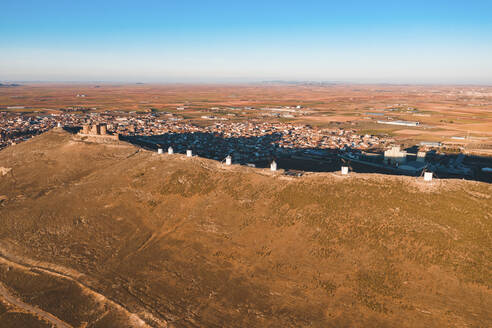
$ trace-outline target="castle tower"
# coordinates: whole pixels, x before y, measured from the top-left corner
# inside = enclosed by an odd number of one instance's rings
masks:
[[[100,124],[100,134],[103,135],[107,135],[107,125],[105,123],[101,123],[103,124]]]
[[[89,125],[86,124],[82,126],[82,133],[85,134],[89,134]]]
[[[173,149],[174,148],[170,147],[168,149],[168,154],[170,154],[170,155],[174,153]]]
[[[232,158],[229,154],[226,158],[225,163],[227,165],[232,165]]]
[[[277,163],[273,160],[270,166],[270,170],[272,171],[276,171],[277,169]]]
[[[95,124],[91,126],[90,133],[88,134],[97,135],[98,135],[100,130],[98,125],[96,124]]]

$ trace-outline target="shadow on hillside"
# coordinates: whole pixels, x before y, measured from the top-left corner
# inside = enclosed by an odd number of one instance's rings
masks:
[[[63,130],[72,134],[74,134],[78,133],[82,129],[81,127],[73,126],[63,126]]]
[[[387,165],[384,160],[382,154],[375,159],[367,160],[377,165],[368,165],[364,162],[354,160],[346,157],[348,153],[363,157],[359,150],[349,149],[342,150],[336,149],[306,148],[289,148],[278,145],[282,142],[282,134],[273,134],[264,136],[236,137],[226,137],[220,134],[212,133],[194,132],[196,133],[169,133],[161,135],[147,136],[121,136],[120,139],[148,150],[155,151],[161,147],[166,154],[169,146],[173,148],[174,153],[186,154],[186,150],[191,149],[194,155],[223,162],[227,156],[231,155],[233,163],[264,168],[268,168],[272,160],[276,161],[279,169],[284,169],[288,175],[300,175],[304,172],[338,172],[342,165],[348,165],[352,171],[359,173],[376,173],[396,175],[419,176],[423,174],[421,169],[415,172],[403,172],[394,166]],[[479,181],[492,182],[492,173],[482,171],[483,167],[492,167],[492,158],[476,156],[456,155],[444,155],[431,152],[426,157],[424,170],[432,171],[435,177],[441,178],[460,178]]]

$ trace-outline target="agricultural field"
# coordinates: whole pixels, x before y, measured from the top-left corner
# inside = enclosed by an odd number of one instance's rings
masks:
[[[424,141],[441,141],[467,143],[481,143],[492,144],[492,87],[478,86],[350,85],[337,84],[329,85],[295,84],[265,84],[244,85],[199,85],[95,84],[87,85],[65,84],[32,84],[0,88],[0,111],[55,113],[68,110],[73,111],[81,110],[98,112],[109,111],[144,111],[174,114],[198,125],[208,125],[213,119],[237,122],[255,119],[267,121],[301,123],[321,128],[340,127],[355,129],[363,133],[382,135],[386,134],[408,144]],[[378,124],[378,120],[392,120],[415,121],[421,124],[417,127],[412,127]]]

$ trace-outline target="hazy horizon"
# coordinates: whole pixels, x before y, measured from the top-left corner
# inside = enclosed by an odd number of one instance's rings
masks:
[[[273,85],[306,85],[310,84],[331,85],[343,85],[348,86],[352,85],[369,86],[420,86],[434,86],[451,87],[455,86],[472,87],[491,87],[492,83],[468,83],[464,82],[460,83],[448,83],[430,82],[426,83],[392,82],[376,81],[372,82],[356,81],[331,81],[301,80],[297,81],[293,80],[269,80],[262,81],[258,80],[246,81],[222,81],[218,80],[188,81],[158,81],[148,82],[135,80],[131,81],[117,80],[103,80],[99,81],[95,80],[65,80],[0,80],[0,83],[7,84],[34,84],[73,85],[124,85],[160,85],[207,86],[230,86]]]
[[[252,1],[237,3],[214,1],[207,3],[196,1],[114,1],[74,3],[69,1],[58,0],[49,2],[31,1],[4,4],[0,16],[0,80],[10,81],[155,83],[253,83],[275,80],[319,81],[372,84],[443,84],[492,85],[492,3],[488,1],[445,1],[398,3],[391,1],[346,1],[342,4],[323,1],[292,2],[288,1]]]

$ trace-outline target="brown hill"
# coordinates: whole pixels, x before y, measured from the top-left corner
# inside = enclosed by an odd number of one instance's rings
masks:
[[[0,151],[0,321],[3,327],[48,327],[52,325],[71,327],[124,327],[128,326],[179,327],[444,327],[483,327],[492,325],[492,186],[488,184],[455,180],[437,181],[429,185],[413,178],[366,175],[311,174],[300,178],[290,178],[258,169],[233,166],[225,167],[214,161],[177,155],[159,155],[124,144],[106,145],[74,141],[68,133],[53,130],[29,141]]]

